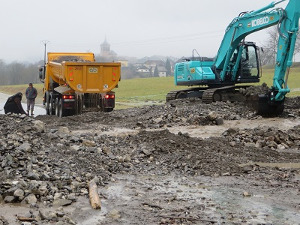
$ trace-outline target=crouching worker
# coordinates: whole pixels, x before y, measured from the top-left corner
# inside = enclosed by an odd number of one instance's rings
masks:
[[[5,103],[4,108],[5,114],[10,113],[22,114],[26,114],[26,113],[23,108],[21,104],[22,97],[22,93],[20,92],[8,98],[7,102]]]
[[[31,116],[35,115],[34,114],[33,112],[34,112],[35,99],[37,96],[37,92],[36,88],[34,88],[32,83],[29,83],[29,87],[26,90],[27,106],[27,112],[28,116],[30,111],[31,112]]]

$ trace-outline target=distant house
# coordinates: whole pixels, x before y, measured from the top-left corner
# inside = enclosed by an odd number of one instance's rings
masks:
[[[140,66],[136,68],[136,71],[140,73],[150,73],[150,71],[148,67],[144,66]]]
[[[165,66],[158,66],[158,73],[159,77],[166,77],[167,75],[167,70]]]
[[[122,67],[128,67],[129,63],[128,65],[128,60],[124,60],[122,59],[120,60],[119,58],[118,62],[120,62]]]
[[[165,62],[161,60],[148,60],[143,64],[146,66],[149,68],[155,67],[154,68],[157,66],[165,66]]]
[[[144,66],[144,64],[142,63],[136,63],[132,65],[136,68]]]

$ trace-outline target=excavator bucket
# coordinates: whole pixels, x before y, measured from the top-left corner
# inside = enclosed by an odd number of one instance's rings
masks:
[[[283,113],[284,107],[284,100],[280,101],[271,101],[270,98],[269,94],[264,94],[266,95],[258,95],[257,101],[254,105],[255,111],[256,109],[257,114],[268,117],[277,116],[281,115]]]
[[[10,113],[22,114],[26,114],[26,113],[23,108],[21,103],[22,97],[22,93],[18,93],[8,98],[7,102],[5,103],[4,108],[5,114]]]

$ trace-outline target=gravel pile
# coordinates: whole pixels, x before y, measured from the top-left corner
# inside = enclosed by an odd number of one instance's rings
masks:
[[[299,149],[300,147],[300,126],[296,126],[290,130],[284,131],[274,127],[258,127],[254,129],[245,129],[241,130],[233,128],[231,128],[224,133],[223,135],[229,139],[231,146],[237,145],[235,144],[240,143],[246,146],[254,147],[259,148],[277,150],[294,149],[300,153]]]
[[[90,62],[89,60],[85,60],[82,58],[78,56],[62,56],[57,59],[52,61],[55,62],[60,63],[64,61],[71,62]]]

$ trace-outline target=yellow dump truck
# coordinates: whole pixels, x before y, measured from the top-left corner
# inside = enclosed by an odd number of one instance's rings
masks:
[[[121,64],[113,62],[111,63],[105,63],[95,62],[95,58],[93,53],[47,53],[48,59],[46,64],[39,68],[39,75],[40,79],[44,84],[43,93],[44,91],[44,98],[43,102],[45,106],[47,115],[56,115],[60,117],[71,115],[81,114],[83,109],[96,107],[106,112],[112,111],[115,106],[115,94],[112,90],[117,86],[120,79]]]

